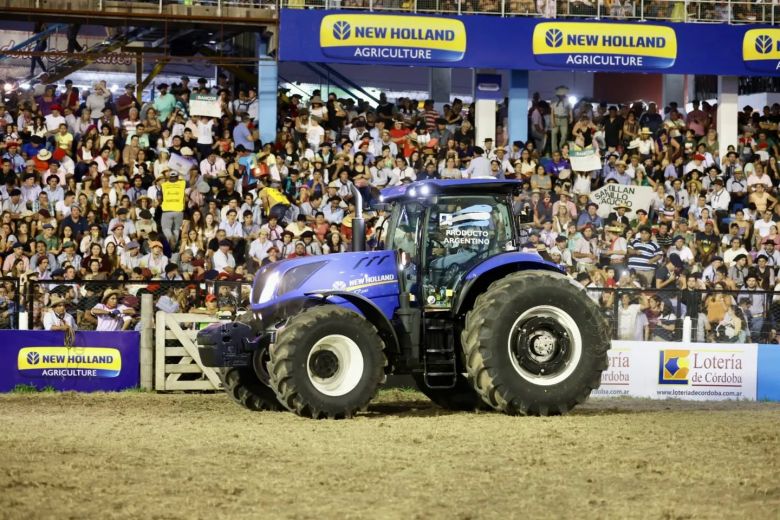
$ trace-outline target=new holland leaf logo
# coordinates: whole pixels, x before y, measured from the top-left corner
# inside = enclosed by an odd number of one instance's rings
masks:
[[[27,361],[30,365],[34,365],[38,364],[40,360],[40,355],[36,352],[29,352],[26,357]]]
[[[769,53],[772,49],[772,38],[768,35],[760,35],[756,37],[755,48],[758,53],[765,54]]]
[[[557,29],[549,29],[545,34],[545,40],[547,45],[551,47],[556,48],[561,46],[563,42],[563,35],[561,31]]]
[[[333,29],[333,37],[338,40],[344,40],[349,38],[351,34],[351,27],[349,23],[345,21],[339,21],[334,24]]]

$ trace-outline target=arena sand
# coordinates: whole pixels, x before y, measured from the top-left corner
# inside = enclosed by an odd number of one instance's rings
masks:
[[[17,394],[0,396],[0,519],[122,518],[147,519],[248,518],[447,518],[649,518],[658,519],[725,518],[780,519],[780,405],[768,403],[697,404],[674,401],[592,400],[566,417],[522,418],[489,413],[451,413],[438,409],[415,392],[385,391],[367,413],[350,421],[316,421],[301,419],[287,413],[252,413],[239,408],[222,395],[91,394]]]

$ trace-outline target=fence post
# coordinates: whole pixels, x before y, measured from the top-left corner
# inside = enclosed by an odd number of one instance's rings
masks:
[[[682,342],[685,343],[690,343],[692,339],[692,322],[691,317],[687,316],[683,319]]]
[[[597,0],[597,6],[596,20],[599,20],[601,15],[601,12],[602,0]]]
[[[458,0],[458,15],[461,15],[462,13],[462,0]]]
[[[644,0],[640,0],[640,21],[644,21],[645,20],[644,13]]]
[[[141,296],[141,327],[140,350],[140,387],[144,390],[152,390],[154,386],[153,373],[154,375],[154,314],[153,295],[148,293]]]
[[[505,17],[506,15],[506,0],[501,0],[501,17]]]

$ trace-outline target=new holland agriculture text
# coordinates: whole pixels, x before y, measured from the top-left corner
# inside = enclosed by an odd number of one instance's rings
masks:
[[[674,65],[677,55],[677,41],[674,29],[665,26],[649,25],[589,23],[548,22],[535,25],[533,36],[533,55],[538,64],[550,66],[566,66],[574,68],[586,68],[590,67],[624,69],[669,68]]]
[[[466,49],[466,31],[462,22],[458,20],[429,17],[359,15],[340,14],[324,16],[320,26],[320,45],[324,54],[331,57],[360,61],[378,59],[385,61],[453,62],[462,60]]]

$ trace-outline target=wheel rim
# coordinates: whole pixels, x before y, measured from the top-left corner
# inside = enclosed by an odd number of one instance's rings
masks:
[[[266,385],[270,385],[270,375],[268,369],[268,363],[270,360],[270,354],[267,348],[263,348],[263,349],[256,351],[253,357],[253,367],[256,374],[261,382]]]
[[[329,335],[318,340],[309,352],[306,365],[309,379],[314,388],[325,395],[334,397],[346,395],[357,386],[362,377],[364,370],[364,361],[362,353],[356,343],[351,339],[342,335]]]
[[[566,312],[556,307],[548,306],[536,306],[522,313],[515,321],[510,330],[508,341],[508,353],[513,367],[522,378],[537,385],[550,386],[563,381],[575,371],[582,354],[582,340],[579,328],[573,318]]]

